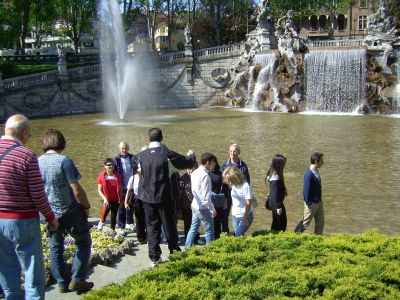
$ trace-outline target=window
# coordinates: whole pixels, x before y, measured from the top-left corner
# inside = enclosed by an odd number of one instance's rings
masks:
[[[365,15],[363,16],[358,16],[358,30],[360,30],[360,31],[365,29],[367,25],[367,16]]]

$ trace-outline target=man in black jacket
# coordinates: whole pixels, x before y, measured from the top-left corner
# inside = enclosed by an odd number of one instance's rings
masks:
[[[151,128],[148,133],[149,137],[149,147],[138,154],[141,171],[140,190],[145,213],[147,230],[149,256],[152,262],[152,266],[155,266],[161,262],[161,250],[160,246],[161,230],[161,224],[167,230],[168,242],[168,247],[171,253],[181,250],[178,244],[178,236],[175,221],[175,202],[172,196],[171,185],[169,173],[168,160],[176,169],[187,169],[193,167],[196,159],[192,150],[188,151],[187,156],[184,156],[170,150],[162,144],[163,137],[161,129],[157,128]]]

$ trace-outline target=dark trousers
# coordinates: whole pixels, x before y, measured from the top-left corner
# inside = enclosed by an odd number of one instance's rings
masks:
[[[281,215],[278,215],[275,209],[272,210],[272,218],[271,231],[286,231],[287,225],[287,219],[285,207],[282,203],[282,211]]]
[[[221,224],[222,226],[222,232],[227,232],[225,233],[229,234],[229,217],[231,209],[231,203],[228,203],[231,201],[228,201],[227,208],[225,209],[223,209]]]
[[[125,228],[126,226],[126,224],[133,224],[133,210],[129,209],[126,209],[124,205],[118,209],[118,212],[117,223],[120,228]],[[125,197],[127,192],[128,191],[124,190],[122,192],[122,200],[125,201]]]
[[[167,231],[168,239],[168,247],[171,254],[174,251],[182,251],[178,245],[178,238],[176,226],[175,221],[175,210],[172,204],[162,203],[154,204],[143,202],[143,205],[145,213],[148,245],[149,256],[152,261],[156,261],[160,259],[162,251],[160,247],[161,233],[162,224]]]
[[[104,223],[105,223],[105,221],[109,212],[111,211],[111,229],[114,230],[115,230],[117,215],[119,207],[119,203],[113,202],[109,202],[109,205],[105,206],[106,205],[101,206],[103,207],[101,217],[101,222]]]
[[[146,233],[146,226],[145,211],[143,206],[143,202],[139,199],[135,199],[135,201],[134,205],[130,205],[130,207],[134,213],[136,222],[136,232],[137,238],[139,242],[143,242],[147,240]]]
[[[215,207],[215,209],[217,213],[216,217],[214,219],[214,239],[218,239],[220,236],[222,228],[222,222],[223,214],[224,210],[222,206],[220,207]]]

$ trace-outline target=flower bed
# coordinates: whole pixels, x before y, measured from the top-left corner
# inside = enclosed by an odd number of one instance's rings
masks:
[[[92,240],[92,248],[90,260],[90,265],[93,266],[98,264],[107,265],[111,263],[117,258],[132,251],[135,246],[134,240],[125,238],[125,239],[121,236],[105,232],[92,228],[90,232]],[[43,248],[44,260],[46,272],[46,281],[48,284],[52,282],[52,278],[50,268],[50,257],[49,240],[46,235],[46,226],[41,223],[41,229]],[[71,263],[76,251],[76,246],[73,239],[71,237],[67,236],[64,243],[65,248],[64,253],[64,259],[69,263]]]

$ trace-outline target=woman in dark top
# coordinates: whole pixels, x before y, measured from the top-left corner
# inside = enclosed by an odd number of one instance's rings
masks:
[[[222,172],[220,171],[220,167],[217,160],[214,169],[209,172],[209,177],[210,175],[212,186],[212,201],[214,197],[218,197],[219,194],[223,194],[224,201],[217,204],[213,202],[216,212],[217,210],[217,214],[214,220],[214,239],[218,239],[220,237],[222,225],[222,219],[224,207],[225,209],[227,205],[227,191],[225,190],[227,186],[223,184]]]
[[[269,207],[272,211],[272,218],[271,231],[286,231],[287,223],[287,219],[285,207],[283,203],[284,199],[287,194],[287,192],[284,181],[283,170],[285,166],[286,162],[286,158],[280,154],[276,154],[273,158],[265,179],[269,186],[269,202],[268,200]]]

